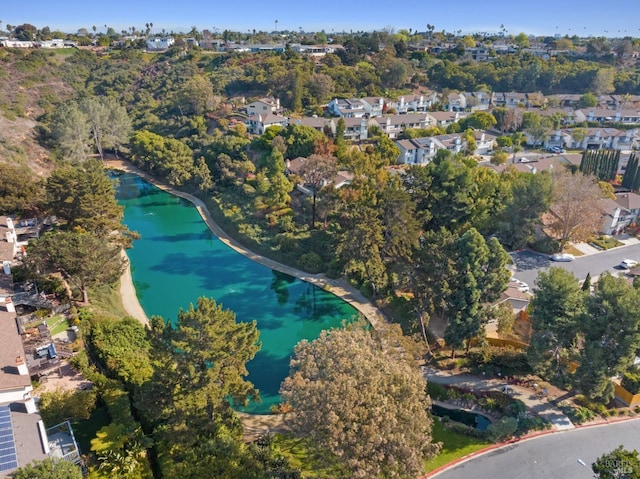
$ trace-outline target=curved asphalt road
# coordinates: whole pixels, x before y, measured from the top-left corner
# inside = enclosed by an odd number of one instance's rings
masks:
[[[439,479],[476,479],[480,478],[503,479],[592,479],[591,465],[597,458],[621,445],[630,450],[640,450],[640,418],[605,425],[588,427],[544,435],[500,448],[474,458],[433,476]]]
[[[556,262],[550,261],[549,256],[527,250],[511,253],[511,255],[518,270],[513,274],[516,278],[528,284],[532,290],[535,285],[535,281],[540,270],[545,270],[552,266],[557,266],[562,267],[574,273],[579,280],[583,280],[589,272],[592,277],[600,275],[603,271],[620,272],[616,267],[624,258],[640,260],[640,244],[635,244],[589,255],[577,257],[575,261],[571,262]]]

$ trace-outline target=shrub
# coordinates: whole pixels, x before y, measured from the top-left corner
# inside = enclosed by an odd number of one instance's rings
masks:
[[[518,434],[525,434],[531,431],[545,430],[551,427],[550,423],[544,419],[540,417],[534,417],[527,415],[522,415],[518,417],[518,428],[516,432]]]
[[[577,406],[573,407],[569,405],[560,405],[559,407],[562,412],[569,417],[570,420],[575,424],[582,424],[589,421],[593,420],[595,417],[595,413],[589,409],[585,407],[581,406]],[[608,411],[605,411],[604,416],[608,416]]]
[[[480,438],[486,438],[488,434],[487,431],[483,431],[467,425],[454,421],[450,421],[448,416],[444,422],[444,416],[442,422],[446,429],[457,433],[462,434],[473,437]]]
[[[638,394],[640,391],[640,369],[636,366],[631,366],[624,374],[621,382],[621,386],[629,392],[633,394]]]
[[[282,233],[275,236],[275,244],[279,247],[281,252],[285,253],[289,253],[295,251],[297,247],[297,242],[296,238],[292,235],[288,233]]]
[[[245,195],[250,197],[255,195],[256,194],[256,190],[251,184],[247,183],[246,183],[242,185],[242,190]]]
[[[439,400],[446,400],[448,394],[447,389],[443,385],[435,383],[431,381],[427,383],[427,392],[432,399]]]
[[[298,260],[298,267],[303,270],[310,273],[318,273],[322,272],[323,268],[323,262],[321,256],[314,252],[309,252],[302,255]]]
[[[509,417],[504,417],[497,421],[496,421],[489,425],[487,432],[489,439],[495,442],[505,439],[513,435],[517,431],[518,427],[518,422],[516,418],[507,416]]]
[[[558,252],[559,246],[559,242],[545,235],[545,236],[536,240],[532,245],[533,249],[545,254],[552,254]]]

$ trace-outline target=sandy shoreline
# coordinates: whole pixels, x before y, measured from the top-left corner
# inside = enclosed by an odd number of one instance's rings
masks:
[[[131,265],[124,251],[122,253],[126,260],[126,267],[120,279],[120,295],[123,306],[128,315],[136,319],[146,326],[149,326],[149,320],[138,299],[132,277],[131,272]]]

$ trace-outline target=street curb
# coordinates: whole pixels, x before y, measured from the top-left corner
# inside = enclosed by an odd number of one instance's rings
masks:
[[[581,429],[611,425],[616,423],[634,420],[640,420],[640,416],[631,417],[627,417],[621,418],[617,418],[610,420],[598,421],[580,425],[576,425],[574,429],[556,430],[551,430],[539,431],[517,438],[497,444],[491,445],[483,449],[476,451],[438,468],[420,477],[419,479],[430,479],[458,465],[466,462],[495,450],[542,437],[550,434],[565,433]]]

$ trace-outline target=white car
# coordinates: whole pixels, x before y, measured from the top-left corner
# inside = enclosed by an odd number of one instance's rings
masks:
[[[530,290],[528,284],[520,280],[513,277],[509,280],[517,290],[521,292],[529,292]]]
[[[620,264],[619,266],[623,269],[631,269],[637,266],[638,262],[634,260],[628,259],[623,259]]]
[[[553,255],[549,258],[553,261],[560,262],[570,262],[575,260],[575,256],[571,254],[565,253],[558,253]]]

